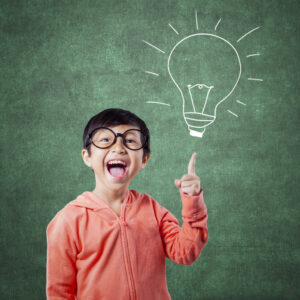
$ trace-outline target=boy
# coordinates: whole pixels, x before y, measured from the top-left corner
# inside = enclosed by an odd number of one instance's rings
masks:
[[[190,265],[197,259],[208,239],[206,208],[200,186],[200,180],[195,173],[195,152],[191,157],[188,167],[188,173],[179,180],[175,180],[175,185],[179,188],[182,201],[182,213],[183,225],[180,229],[177,219],[166,209],[157,203],[151,196],[128,189],[130,183],[137,173],[145,167],[150,157],[150,135],[146,124],[134,114],[128,111],[119,109],[107,109],[90,119],[84,131],[82,156],[85,164],[93,170],[96,182],[94,192],[86,191],[59,211],[47,227],[47,300],[65,299],[92,300],[137,300],[164,300],[171,299],[167,287],[165,269],[165,256],[179,264]]]

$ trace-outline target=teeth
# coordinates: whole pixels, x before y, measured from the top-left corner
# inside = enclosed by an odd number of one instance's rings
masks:
[[[118,160],[115,160],[108,162],[109,165],[114,164],[121,164],[125,166],[126,166],[126,163],[122,161]]]

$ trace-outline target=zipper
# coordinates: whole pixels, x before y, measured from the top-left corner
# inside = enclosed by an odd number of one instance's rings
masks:
[[[126,230],[127,225],[125,221],[125,217],[126,203],[122,203],[125,205],[122,205],[121,210],[121,214],[120,218],[117,214],[115,214],[118,220],[120,226],[121,232],[121,237],[123,249],[124,258],[127,275],[129,284],[130,292],[131,299],[135,300],[137,299],[135,286],[134,281],[133,273],[129,254],[128,241]]]
[[[125,261],[127,272],[130,289],[130,293],[133,300],[137,299],[136,296],[136,294],[134,282],[133,273],[131,264],[130,259],[128,247],[128,243],[126,231],[126,225],[125,221],[121,218],[119,222],[120,224],[122,241],[125,257]]]

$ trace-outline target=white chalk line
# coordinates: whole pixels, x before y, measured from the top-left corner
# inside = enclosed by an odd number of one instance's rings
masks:
[[[194,115],[205,116],[210,117],[214,119],[216,117],[213,115],[208,115],[210,114],[201,113],[192,111],[190,112],[185,112],[185,114],[190,114]]]
[[[169,106],[171,105],[167,103],[158,102],[154,101],[147,101],[146,103],[155,104],[157,104]]]
[[[252,57],[255,56],[260,56],[260,53],[254,53],[256,54],[251,54],[246,56],[246,58]]]
[[[248,32],[241,37],[237,40],[237,43],[247,36],[248,35],[254,31],[260,28],[261,27],[257,27],[253,29]]]
[[[215,32],[221,20],[221,18],[220,18],[215,27]]]
[[[199,30],[198,27],[198,23],[197,14],[197,10],[195,10],[195,16],[196,26],[197,32]]]
[[[190,128],[201,129],[204,127],[206,127],[206,125],[200,126],[189,125]]]
[[[191,91],[191,85],[188,85],[188,89],[190,97],[194,112],[196,112],[196,109],[195,109],[193,97]]]
[[[143,42],[157,50],[164,54],[165,54],[165,52],[157,47],[144,40],[142,40]]]
[[[246,104],[238,100],[236,100],[236,102],[245,106],[246,106]]]
[[[263,81],[263,79],[257,78],[248,78],[248,80],[257,81]]]
[[[199,122],[210,122],[213,120],[209,120],[203,119],[204,120],[200,119],[196,119],[188,117],[185,117],[185,119],[186,119]]]
[[[178,31],[170,24],[168,24],[177,35],[179,35]]]
[[[238,117],[238,115],[229,110],[227,110],[227,111],[236,117]]]
[[[161,76],[158,74],[153,72],[147,71],[145,71],[145,73],[157,76]]]

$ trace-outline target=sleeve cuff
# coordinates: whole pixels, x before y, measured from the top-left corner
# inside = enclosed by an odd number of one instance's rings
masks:
[[[180,192],[182,203],[182,217],[183,221],[194,221],[198,220],[204,216],[206,215],[207,210],[203,197],[203,191],[201,187],[199,194],[192,196],[183,193],[180,188]]]

